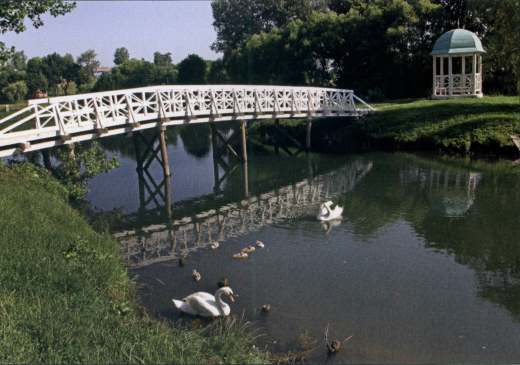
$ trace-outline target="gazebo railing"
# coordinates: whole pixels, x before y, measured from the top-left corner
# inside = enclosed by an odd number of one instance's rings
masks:
[[[482,74],[454,74],[450,75],[435,75],[435,87],[434,94],[435,96],[466,95],[471,95],[481,93],[482,83]],[[451,87],[451,95],[450,92],[450,85]]]

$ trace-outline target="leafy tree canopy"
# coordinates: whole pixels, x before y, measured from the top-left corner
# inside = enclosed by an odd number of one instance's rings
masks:
[[[0,8],[0,33],[4,33],[9,31],[22,32],[26,30],[26,26],[24,20],[28,17],[31,21],[33,26],[37,28],[43,25],[43,22],[41,18],[42,15],[48,12],[54,17],[68,13],[75,7],[75,2],[73,2],[62,0],[25,0],[21,1],[13,0],[2,0]]]
[[[214,0],[211,5],[213,13],[214,21],[213,25],[217,33],[217,40],[212,46],[213,50],[228,52],[242,46],[249,37],[254,34],[265,31],[269,31],[274,27],[284,26],[290,21],[294,19],[305,19],[315,10],[324,10],[327,6],[327,0]]]
[[[124,47],[120,47],[115,50],[114,57],[114,64],[116,65],[120,65],[129,60],[130,56],[129,55],[128,49]]]
[[[154,64],[158,66],[167,66],[172,65],[172,59],[171,54],[170,52],[162,54],[163,53],[158,52],[154,52],[153,59]]]
[[[206,61],[199,56],[194,54],[190,54],[183,60],[179,63],[178,68],[178,82],[182,84],[203,84],[207,82],[207,66]]]

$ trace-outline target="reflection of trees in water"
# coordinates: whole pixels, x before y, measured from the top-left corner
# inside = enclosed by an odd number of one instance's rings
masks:
[[[185,149],[189,154],[198,158],[202,158],[208,155],[210,148],[211,143],[210,138],[211,134],[210,125],[206,123],[207,124],[203,124],[188,126],[182,126],[179,133],[183,143]]]
[[[136,161],[135,145],[133,142],[133,135],[119,135],[115,136],[106,138],[102,138],[98,140],[105,150],[112,152],[116,152],[125,157],[132,160]],[[179,134],[179,127],[168,127],[166,130],[166,138],[168,145],[177,145],[177,138]],[[147,137],[145,138],[151,139],[151,135],[156,134],[158,129],[154,128],[155,129],[150,129],[141,131],[138,133],[142,133]]]
[[[520,192],[516,189],[520,182],[520,177],[512,175],[488,175],[479,186],[473,208],[464,217],[453,220],[442,220],[428,215],[421,225],[416,226],[417,231],[422,234],[427,240],[429,247],[445,250],[456,257],[457,262],[468,266],[476,271],[479,287],[479,295],[508,309],[516,319],[520,321],[520,247],[519,243],[520,229],[518,214],[520,206]]]
[[[468,169],[434,163],[415,159],[410,163],[407,159],[384,156],[376,159],[373,171],[356,187],[355,194],[350,194],[344,199],[345,215],[352,224],[354,232],[363,236],[368,236],[385,226],[402,219],[410,223],[418,234],[424,238],[427,246],[453,255],[458,263],[468,266],[476,272],[479,295],[506,308],[516,319],[520,320],[520,222],[518,215],[520,208],[520,175],[490,171],[482,175]]]

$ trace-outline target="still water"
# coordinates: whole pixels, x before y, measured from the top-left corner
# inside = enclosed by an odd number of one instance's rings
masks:
[[[121,243],[123,257],[141,285],[140,300],[153,315],[173,321],[183,317],[171,305],[171,298],[181,298],[195,291],[215,292],[219,279],[226,277],[239,297],[231,313],[244,314],[264,335],[258,343],[278,352],[301,348],[302,338],[317,340],[319,348],[309,356],[312,361],[343,363],[508,363],[520,361],[520,172],[506,163],[496,164],[426,155],[374,153],[354,155],[309,155],[287,156],[252,146],[247,169],[230,156],[216,156],[207,145],[202,128],[199,143],[191,136],[172,136],[169,150],[172,175],[170,186],[166,183],[160,165],[155,161],[139,175],[126,140],[108,148],[120,155],[122,167],[92,180],[88,200],[103,219],[114,216],[112,230]],[[325,225],[316,220],[319,204],[329,198],[344,207],[343,221]],[[353,337],[334,358],[328,358],[322,345],[324,330],[328,324],[333,338]],[[265,249],[258,249],[246,260],[233,260],[232,255],[258,240],[265,242]],[[191,278],[192,268],[203,274],[198,283]],[[272,310],[265,315],[259,308],[270,303]],[[180,256],[187,256],[185,267],[178,266]],[[216,250],[208,246],[215,240],[221,244]]]

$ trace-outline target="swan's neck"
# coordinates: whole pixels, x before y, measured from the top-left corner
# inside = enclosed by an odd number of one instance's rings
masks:
[[[322,215],[326,216],[330,215],[331,212],[330,207],[326,204],[322,204]]]
[[[220,288],[215,294],[215,300],[218,309],[222,316],[223,315],[227,315],[227,313],[226,312],[229,307],[229,305],[223,301],[222,296],[224,293]]]

